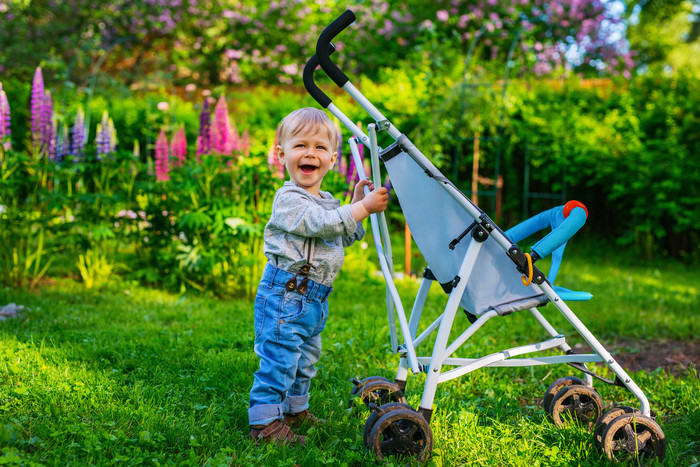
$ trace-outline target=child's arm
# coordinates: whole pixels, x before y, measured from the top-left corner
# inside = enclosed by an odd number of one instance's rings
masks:
[[[290,190],[277,195],[273,203],[273,208],[269,223],[282,231],[305,237],[316,237],[326,239],[334,239],[344,235],[353,235],[357,229],[357,223],[354,218],[351,205],[343,205],[336,209],[327,210],[320,206],[310,199],[311,195],[304,193],[300,190]]]

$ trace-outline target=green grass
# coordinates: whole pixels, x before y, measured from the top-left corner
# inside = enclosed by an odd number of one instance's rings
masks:
[[[398,360],[389,350],[383,280],[367,275],[369,250],[353,249],[332,296],[329,322],[324,335],[324,351],[312,389],[311,409],[329,423],[309,430],[310,447],[254,446],[247,438],[248,394],[257,362],[253,353],[252,302],[214,299],[200,296],[179,296],[118,283],[100,292],[83,290],[82,285],[61,279],[34,292],[0,288],[0,304],[16,301],[32,309],[22,319],[0,322],[0,465],[137,465],[375,465],[377,460],[362,446],[362,431],[367,414],[364,408],[347,409],[351,376],[382,375],[393,379]],[[581,428],[556,429],[538,406],[548,385],[558,377],[574,374],[567,366],[514,369],[483,369],[439,386],[431,425],[435,440],[430,465],[607,465],[591,443],[591,434]],[[594,300],[570,306],[604,345],[623,339],[694,339],[698,332],[700,270],[678,264],[650,265],[632,262],[622,265],[608,256],[572,251],[557,280],[563,286],[593,292]],[[647,395],[669,442],[665,465],[698,465],[700,412],[697,402],[700,383],[694,369],[678,378],[659,370],[631,375]],[[491,321],[459,351],[460,356],[484,355],[490,352],[547,338],[525,313]],[[638,405],[627,391],[597,384],[606,403]],[[407,401],[417,408],[422,394],[424,375],[408,376]],[[543,310],[554,326],[570,335],[570,344],[581,341],[550,305]],[[426,308],[426,318],[438,315],[446,296],[435,286]],[[399,286],[409,308],[418,283],[404,279]],[[467,318],[459,314],[455,334],[467,327]],[[432,341],[419,349],[420,354],[431,354]]]

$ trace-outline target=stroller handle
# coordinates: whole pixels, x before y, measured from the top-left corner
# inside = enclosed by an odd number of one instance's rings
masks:
[[[314,74],[316,67],[320,64],[317,55],[313,55],[307,62],[303,71],[303,79],[304,85],[307,91],[323,108],[327,108],[332,102],[330,98],[325,93],[319,89],[314,80]],[[335,46],[331,43],[329,43],[328,50],[328,55],[332,54],[335,50]]]
[[[343,87],[350,79],[330,60],[329,47],[333,38],[355,21],[356,17],[352,10],[347,10],[337,18],[327,27],[324,30],[319,37],[316,47],[316,54],[322,68],[326,73],[339,87]]]

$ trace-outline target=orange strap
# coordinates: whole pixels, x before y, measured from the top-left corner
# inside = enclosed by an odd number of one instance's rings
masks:
[[[528,266],[528,273],[527,280],[524,276],[520,278],[523,284],[523,285],[527,287],[531,284],[533,276],[533,265],[531,255],[528,253],[524,253],[525,257],[527,258]]]

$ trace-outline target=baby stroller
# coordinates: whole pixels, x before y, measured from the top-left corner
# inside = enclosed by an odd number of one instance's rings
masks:
[[[432,450],[433,439],[430,422],[437,385],[485,367],[515,367],[566,363],[580,371],[584,379],[571,376],[557,379],[545,391],[543,406],[558,427],[574,420],[594,430],[594,444],[611,459],[643,457],[663,459],[666,447],[664,432],[651,416],[649,399],[566,304],[571,301],[590,300],[591,294],[557,287],[554,283],[566,242],[584,225],[588,214],[584,205],[576,201],[548,210],[504,232],[477,206],[436,169],[420,150],[364,97],[329,57],[335,50],[331,40],[355,21],[355,14],[349,9],[329,25],[319,36],[315,55],[310,58],[304,70],[304,84],[310,95],[353,133],[350,145],[360,176],[365,177],[359,158],[358,143],[370,149],[372,176],[378,177],[380,161],[384,164],[415,242],[428,264],[408,319],[393,280],[390,240],[384,213],[371,215],[371,226],[382,272],[387,284],[387,301],[392,352],[401,354],[395,381],[375,376],[353,381],[352,395],[358,397],[372,409],[364,428],[364,443],[378,458],[395,454],[426,460]],[[550,336],[549,340],[508,349],[478,358],[457,358],[451,356],[490,319],[522,311],[529,312]],[[314,71],[318,66],[363,108],[376,123],[368,124],[367,135],[335,106],[330,99],[314,82]],[[557,309],[593,349],[593,353],[577,355],[537,308],[549,303]],[[639,401],[640,409],[620,405],[604,412],[603,401],[592,385],[593,378],[628,389]],[[436,281],[449,296],[442,314],[418,334],[420,318],[431,286]],[[407,404],[403,394],[409,371],[427,374],[420,406],[416,409]],[[517,242],[546,227],[553,229],[526,254],[518,247]],[[470,326],[450,343],[450,333],[460,308],[468,315]],[[596,362],[606,364],[615,375],[614,381],[592,372],[585,364]],[[551,254],[552,262],[548,278],[535,265],[536,261]],[[435,334],[432,355],[417,355],[417,348]],[[385,132],[395,141],[386,148],[378,147],[377,132]],[[558,348],[562,355],[517,357]],[[404,342],[398,343],[396,317]]]

